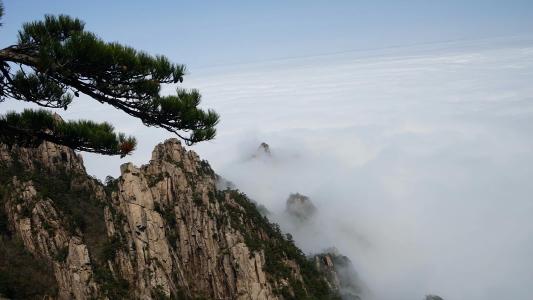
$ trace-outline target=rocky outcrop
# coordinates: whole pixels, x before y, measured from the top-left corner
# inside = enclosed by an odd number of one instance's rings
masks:
[[[191,295],[201,295],[215,299],[244,298],[259,299],[273,299],[277,298],[273,293],[274,286],[267,281],[263,268],[265,259],[262,252],[252,253],[246,245],[242,234],[230,225],[223,222],[224,214],[223,201],[231,205],[238,205],[227,195],[218,200],[213,173],[206,162],[202,162],[195,153],[185,151],[176,140],[159,145],[154,151],[150,164],[138,168],[128,163],[121,167],[121,177],[119,181],[115,209],[106,220],[111,232],[120,229],[121,239],[125,239],[131,248],[118,250],[120,273],[138,275],[133,279],[139,288],[138,295],[142,298],[149,298],[154,287],[167,296],[180,293]],[[220,216],[220,222],[214,217]]]
[[[290,195],[286,202],[286,212],[290,217],[295,219],[299,221],[305,221],[311,218],[316,212],[316,208],[309,198],[310,197],[297,193]]]
[[[3,145],[0,151],[0,157],[2,165],[2,184],[1,203],[12,235],[21,240],[26,251],[42,259],[51,270],[57,284],[57,297],[64,299],[74,298],[81,299],[98,295],[99,290],[95,280],[87,246],[84,242],[78,228],[75,228],[73,217],[65,218],[65,212],[58,209],[66,199],[58,199],[54,201],[47,196],[57,187],[57,178],[52,178],[49,182],[46,177],[35,175],[41,172],[45,174],[54,174],[59,177],[64,176],[66,171],[72,175],[71,187],[89,189],[94,197],[103,200],[104,191],[90,178],[80,181],[78,175],[85,172],[81,158],[72,151],[68,151],[54,144],[44,143],[36,149],[21,148],[9,149]]]
[[[255,154],[252,155],[252,158],[270,158],[272,157],[272,153],[268,144],[264,142],[262,142],[258,147],[255,153]]]
[[[37,275],[43,273],[53,282],[53,288],[44,288],[32,293],[23,289],[3,289],[4,281],[0,275],[0,292],[7,296],[23,298],[95,299],[194,299],[332,299],[336,296],[315,264],[307,259],[297,247],[281,233],[278,226],[270,223],[244,194],[232,189],[218,190],[216,186],[217,177],[206,161],[202,161],[194,152],[186,151],[175,138],[156,146],[149,164],[138,167],[128,163],[121,166],[121,176],[103,185],[86,174],[81,157],[70,149],[45,142],[37,148],[0,147],[1,182],[0,199],[0,213],[5,216],[5,224],[0,223],[0,238],[14,245],[22,244],[17,251],[48,267],[49,272],[34,268],[23,274],[29,281],[38,280]],[[11,273],[16,262],[0,257],[0,271],[5,270],[6,282],[15,282]]]

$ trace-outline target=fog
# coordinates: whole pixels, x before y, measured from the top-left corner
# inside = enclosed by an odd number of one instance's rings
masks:
[[[310,253],[334,246],[351,259],[361,277],[376,299],[422,299],[427,294],[437,294],[446,299],[531,299],[530,285],[533,280],[533,208],[531,179],[533,174],[533,83],[533,44],[522,40],[492,40],[387,50],[382,53],[352,53],[243,66],[232,72],[195,79],[191,85],[200,87],[206,99],[224,102],[218,108],[222,115],[221,134],[216,142],[198,146],[198,150],[211,161],[217,172],[235,183],[240,189],[273,212],[272,218],[293,234],[297,244]],[[303,230],[291,227],[283,217],[286,198],[295,191],[309,196],[320,212],[317,218]],[[261,142],[268,142],[273,156],[250,159]]]
[[[437,294],[447,300],[460,299],[531,299],[530,288],[533,277],[533,183],[533,44],[532,39],[514,38],[438,44],[339,54],[192,70],[184,83],[201,90],[205,107],[213,108],[222,114],[217,139],[193,147],[217,172],[272,212],[272,218],[286,228],[290,228],[282,213],[288,194],[299,192],[311,198],[320,213],[308,227],[293,233],[297,244],[310,254],[333,246],[351,259],[359,275],[376,299],[406,300],[421,299],[427,294]],[[126,159],[138,164],[147,163],[154,145],[170,135],[159,129],[144,128],[139,121],[83,97],[62,115],[67,119],[80,117],[111,121],[118,129],[137,136],[140,145],[134,155]],[[100,178],[118,174],[118,166],[126,160],[84,154],[88,171]],[[261,142],[269,143],[273,158],[250,159]]]

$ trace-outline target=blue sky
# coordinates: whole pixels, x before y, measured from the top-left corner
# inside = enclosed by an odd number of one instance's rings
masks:
[[[167,55],[176,62],[187,64],[192,72],[199,67],[261,61],[289,57],[297,57],[361,49],[367,49],[464,39],[474,39],[498,36],[528,34],[533,27],[533,1],[457,1],[453,0],[443,1],[123,1],[58,1],[5,0],[6,12],[0,42],[4,44],[14,41],[16,32],[23,22],[42,18],[43,14],[68,14],[85,20],[88,28],[106,40],[121,42],[149,52]]]

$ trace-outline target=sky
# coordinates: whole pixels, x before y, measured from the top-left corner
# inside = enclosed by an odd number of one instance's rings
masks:
[[[108,41],[118,41],[155,54],[163,54],[190,67],[183,86],[201,89],[204,107],[213,108],[222,115],[216,140],[192,146],[220,174],[235,183],[240,189],[272,211],[272,218],[294,234],[297,244],[309,254],[333,246],[350,258],[375,299],[421,299],[430,292],[448,299],[530,299],[533,276],[532,168],[533,164],[533,84],[533,1],[342,1],[238,2],[234,1],[182,3],[178,2],[84,1],[5,1],[6,10],[0,43],[11,45],[22,22],[37,19],[45,13],[64,13],[84,19],[88,28]],[[139,165],[148,162],[154,145],[173,135],[156,128],[148,128],[126,115],[82,96],[65,112],[58,112],[66,119],[86,118],[113,123],[117,129],[138,137],[138,151],[125,159],[83,153],[88,172],[102,179],[107,175],[119,176],[119,165],[130,160]],[[295,191],[309,196],[320,211],[315,221],[304,228],[295,228],[283,218],[286,197]],[[261,142],[269,142],[274,156],[268,160],[249,160]],[[0,103],[0,112],[24,107],[15,101]]]
[[[216,65],[237,64],[290,57],[297,57],[354,50],[369,49],[466,39],[472,39],[529,33],[533,27],[533,1],[458,0],[436,1],[419,0],[413,1],[311,1],[307,0],[277,1],[137,1],[117,0],[113,1],[25,0],[4,0],[6,11],[0,42],[4,44],[14,42],[16,33],[23,22],[39,19],[45,14],[67,14],[81,18],[87,23],[87,29],[94,31],[105,40],[118,41],[149,52],[167,55],[174,61],[187,64],[193,74],[198,68]]]

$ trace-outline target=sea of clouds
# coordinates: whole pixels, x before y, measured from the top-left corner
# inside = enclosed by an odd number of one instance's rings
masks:
[[[532,299],[531,284],[533,280],[533,138],[533,43],[531,39],[514,38],[451,43],[339,54],[192,70],[185,85],[201,89],[205,106],[218,110],[222,119],[216,140],[192,147],[205,159],[209,160],[216,172],[235,183],[237,187],[273,212],[273,219],[283,224],[282,214],[288,194],[298,192],[310,197],[320,213],[312,225],[293,234],[297,243],[309,254],[333,246],[350,258],[375,299],[407,300],[422,299],[426,293],[437,294],[448,300]],[[139,164],[148,162],[153,145],[172,135],[153,128],[145,128],[139,121],[83,97],[62,115],[67,119],[81,117],[112,122],[118,129],[137,136],[140,145],[135,154],[127,159]],[[88,172],[100,178],[118,174],[118,166],[126,160],[84,154]],[[272,148],[273,159],[249,159],[261,142],[267,142]]]
[[[364,53],[349,53],[244,66],[205,77],[195,77],[191,85],[201,88],[206,100],[223,115],[217,142],[198,146],[198,150],[211,161],[217,171],[273,212],[273,218],[283,225],[282,213],[288,194],[298,192],[309,196],[321,212],[316,221],[307,228],[293,233],[297,243],[307,252],[316,252],[333,245],[350,258],[376,299],[422,299],[425,294],[433,293],[449,299],[531,299],[530,283],[533,279],[533,197],[533,43],[514,40],[492,40],[473,43],[460,43]],[[261,141],[270,143],[273,159],[249,160]]]

